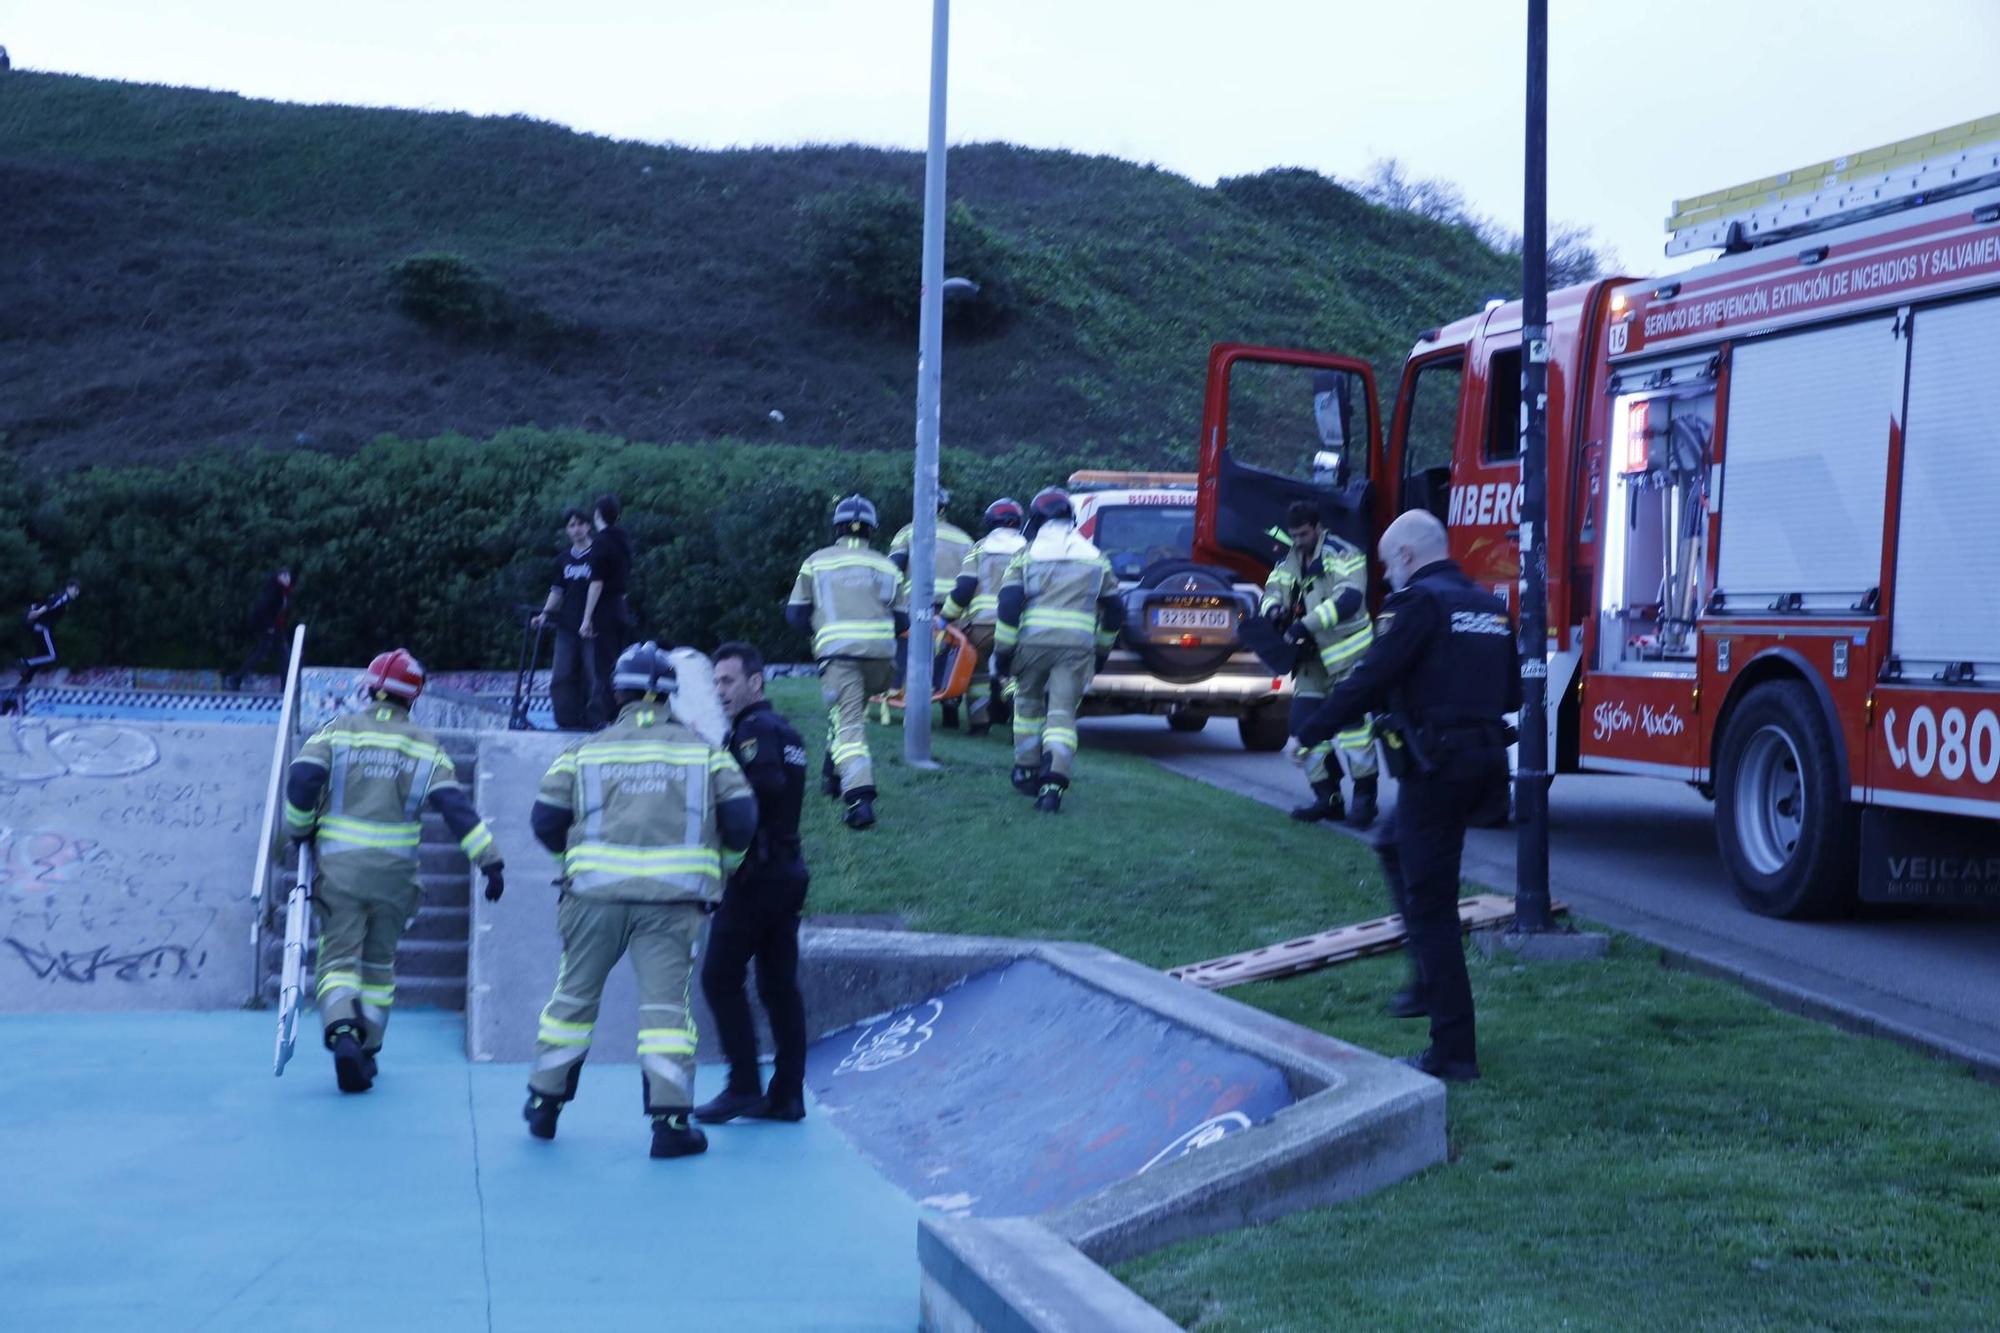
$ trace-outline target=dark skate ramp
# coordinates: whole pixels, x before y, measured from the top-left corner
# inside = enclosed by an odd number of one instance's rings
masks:
[[[1283,1071],[1268,1062],[1222,1045],[1034,960],[1020,960],[975,976],[933,998],[821,1038],[809,1048],[807,1080],[822,1109],[884,1173],[924,1205],[963,1216],[1022,1216],[1057,1209],[1156,1165],[1267,1120],[1294,1101]]]

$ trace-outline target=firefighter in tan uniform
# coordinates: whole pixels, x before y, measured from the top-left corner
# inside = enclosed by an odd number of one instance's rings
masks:
[[[1012,780],[1018,791],[1036,796],[1036,809],[1057,814],[1071,778],[1077,745],[1076,714],[1083,694],[1095,672],[1100,652],[1108,652],[1123,622],[1123,605],[1110,563],[1076,531],[1074,510],[1068,493],[1052,486],[1038,493],[1029,506],[1025,545],[1008,564],[998,599],[994,674],[1015,679],[1014,719],[1015,757]]]
[[[693,959],[705,910],[721,897],[724,849],[737,854],[749,846],[758,822],[755,797],[736,760],[678,719],[720,712],[719,703],[693,698],[698,688],[713,696],[712,680],[691,680],[694,653],[679,671],[671,655],[650,641],[627,649],[616,662],[611,685],[620,710],[614,724],[565,750],[543,778],[531,815],[537,840],[563,859],[558,912],[564,954],[552,997],[541,1013],[524,1117],[534,1137],[553,1139],[561,1107],[575,1095],[608,974],[621,957],[630,954],[640,991],[637,1048],[655,1159],[704,1152],[707,1138],[690,1122],[696,1034],[688,1002]]]
[[[909,628],[907,591],[897,567],[868,544],[877,529],[877,510],[869,500],[858,494],[839,501],[833,512],[834,543],[815,552],[801,565],[785,612],[791,626],[812,635],[812,651],[821,673],[823,699],[829,710],[828,748],[822,776],[828,794],[841,797],[845,803],[844,820],[852,829],[865,829],[874,823],[873,801],[876,795],[865,729],[867,699],[893,688],[898,637]]]
[[[999,593],[1008,566],[1026,543],[1020,532],[1026,515],[1018,501],[1004,497],[990,504],[983,515],[985,534],[964,556],[942,611],[946,620],[958,622],[977,656],[974,676],[969,691],[969,733],[981,737],[989,732],[994,719],[991,667],[998,616]]]
[[[437,809],[466,854],[486,872],[485,898],[496,902],[504,892],[503,864],[492,837],[456,778],[455,764],[429,732],[411,722],[408,711],[424,687],[424,668],[401,648],[376,656],[363,679],[368,706],[335,718],[309,739],[288,770],[285,817],[291,840],[314,839],[319,864],[312,897],[319,925],[316,993],[327,1044],[342,1092],[363,1092],[371,1086],[395,993],[394,962],[400,935],[419,905],[418,859],[423,805]]]
[[[1289,507],[1285,518],[1291,551],[1273,570],[1265,586],[1261,609],[1301,649],[1296,669],[1290,728],[1295,738],[1302,723],[1351,672],[1374,639],[1366,602],[1367,564],[1365,553],[1324,529],[1314,506],[1300,500]],[[1290,812],[1299,821],[1345,820],[1354,827],[1365,828],[1377,818],[1377,770],[1372,722],[1365,717],[1328,742],[1302,747],[1307,777],[1314,799]],[[1342,806],[1339,771],[1331,762],[1336,749],[1354,785],[1351,813]]]
[[[943,612],[965,558],[975,543],[964,530],[949,522],[943,515],[951,500],[950,491],[940,486],[937,491],[937,517],[934,542],[933,586],[931,609],[934,615]],[[903,526],[891,539],[889,557],[904,579],[905,596],[909,594],[908,580],[911,544],[915,529],[914,522]],[[954,731],[958,726],[958,699],[947,699],[941,705],[943,727]],[[907,597],[912,608],[920,604],[920,599]]]

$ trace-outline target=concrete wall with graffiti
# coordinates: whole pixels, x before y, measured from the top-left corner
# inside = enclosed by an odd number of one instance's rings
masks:
[[[0,724],[0,1013],[237,1008],[251,991],[250,889],[269,774],[272,732],[262,727],[30,719]]]

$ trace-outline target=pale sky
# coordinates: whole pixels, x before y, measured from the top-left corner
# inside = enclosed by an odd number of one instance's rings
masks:
[[[310,6],[276,0],[0,0],[0,37],[19,67],[234,90],[257,97],[531,115],[600,134],[701,147],[840,142],[921,149],[925,137],[931,0],[585,0],[567,5],[506,0],[359,0]],[[954,0],[950,139],[1067,148],[1155,163],[1199,181],[1291,165],[1356,179],[1376,157],[1397,156],[1416,174],[1455,181],[1478,209],[1519,230],[1526,5],[1518,0]],[[2000,0],[1551,0],[1550,215],[1589,226],[1639,275],[1664,269],[1662,221],[1672,200],[2000,111]]]

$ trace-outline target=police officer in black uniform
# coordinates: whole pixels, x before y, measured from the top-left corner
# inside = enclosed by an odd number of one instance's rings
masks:
[[[1385,873],[1407,926],[1417,1003],[1409,1009],[1429,1014],[1431,1046],[1403,1062],[1442,1079],[1466,1080],[1478,1078],[1473,1001],[1463,955],[1456,905],[1463,841],[1469,817],[1506,774],[1506,751],[1513,737],[1502,716],[1519,708],[1520,694],[1515,640],[1506,603],[1469,579],[1449,558],[1445,526],[1427,511],[1410,511],[1394,521],[1381,539],[1380,554],[1394,594],[1384,603],[1369,650],[1299,732],[1302,744],[1321,743],[1373,710],[1385,714],[1379,728],[1391,772],[1400,780],[1399,799],[1377,842]]]
[[[799,838],[799,820],[806,780],[806,750],[800,735],[764,698],[763,662],[756,648],[734,641],[720,646],[715,654],[715,689],[734,720],[727,744],[756,793],[759,817],[755,839],[728,885],[712,924],[700,979],[731,1071],[724,1092],[693,1111],[697,1120],[715,1125],[737,1118],[784,1121],[804,1119],[805,1012],[797,985],[798,931],[809,880]],[[754,957],[757,990],[770,1022],[775,1046],[775,1067],[768,1089],[761,1088],[756,1031],[744,988],[746,968]]]

